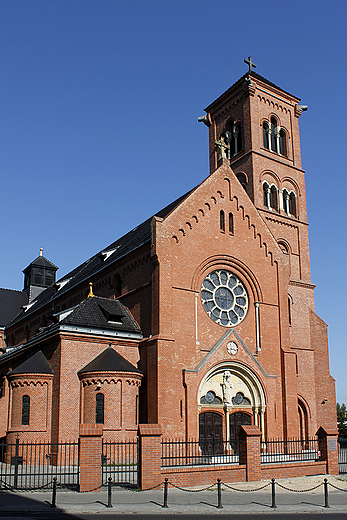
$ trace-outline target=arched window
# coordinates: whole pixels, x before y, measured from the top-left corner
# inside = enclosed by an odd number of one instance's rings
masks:
[[[294,193],[292,191],[289,196],[289,202],[288,200],[289,206],[289,213],[294,216],[296,216],[296,198]]]
[[[28,395],[24,395],[22,398],[22,409],[21,424],[24,425],[29,425],[30,415],[30,398]]]
[[[271,150],[278,153],[277,144],[277,121],[275,117],[271,117],[271,126],[270,124],[271,130]]]
[[[240,152],[242,148],[241,133],[241,128],[240,124],[236,123],[232,125],[232,130],[231,151],[231,156],[233,156]]]
[[[264,122],[262,126],[263,130],[263,147],[283,156],[287,156],[287,152],[286,133],[279,125],[278,121],[275,117],[271,117],[270,123]]]
[[[278,210],[278,192],[276,186],[272,185],[270,191],[270,207],[273,209]]]
[[[245,174],[241,172],[242,173],[237,173],[236,175],[239,181],[245,190],[246,190],[247,186],[247,179]]]
[[[284,156],[287,156],[286,136],[285,132],[282,128],[279,133],[279,149],[280,147],[279,153]]]
[[[284,210],[288,215],[297,216],[296,200],[296,196],[294,192],[293,191],[289,193],[285,188],[283,191],[283,202]]]
[[[233,235],[234,233],[234,224],[233,215],[230,211],[229,214],[229,233]]]
[[[270,190],[269,186],[265,181],[263,184],[263,196],[264,206],[269,207],[270,207]]]
[[[275,210],[278,211],[278,192],[277,188],[274,184],[270,187],[268,183],[264,181],[263,186],[263,192],[264,206]]]
[[[104,394],[100,393],[96,393],[96,404],[95,423],[98,424],[104,424]]]
[[[225,231],[225,214],[223,210],[221,210],[220,213],[220,231],[226,232]]]
[[[268,149],[269,149],[269,126],[267,122],[263,123],[263,143],[265,148]]]

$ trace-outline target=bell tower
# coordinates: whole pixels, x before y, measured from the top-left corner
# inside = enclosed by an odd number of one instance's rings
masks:
[[[205,109],[206,115],[198,119],[209,127],[209,141],[210,175],[214,172],[223,161],[227,160],[239,181],[273,233],[291,265],[291,278],[310,283],[306,204],[304,171],[302,170],[299,131],[299,117],[307,107],[299,104],[300,99],[290,94],[258,74],[253,70],[256,66],[250,57],[245,62],[250,68],[239,80]]]

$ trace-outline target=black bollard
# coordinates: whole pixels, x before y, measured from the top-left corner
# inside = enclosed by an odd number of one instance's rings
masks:
[[[54,476],[53,481],[52,499],[51,507],[54,508],[56,507],[56,501],[57,483],[57,478],[55,477]]]
[[[271,508],[277,508],[276,503],[275,486],[275,478],[271,479],[272,489],[272,503]]]
[[[219,477],[217,480],[217,487],[218,499],[218,503],[217,508],[223,508],[222,503],[222,493],[221,484],[221,480]]]
[[[108,508],[112,508],[112,486],[111,488],[112,479],[110,476],[108,479],[108,502],[107,506]]]
[[[168,508],[168,478],[165,478],[164,487],[164,501],[163,508]]]
[[[325,503],[324,507],[326,508],[330,508],[328,498],[328,481],[325,477],[324,482],[324,493]]]

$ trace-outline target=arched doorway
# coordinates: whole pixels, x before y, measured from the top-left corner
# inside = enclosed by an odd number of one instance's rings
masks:
[[[204,412],[199,415],[199,445],[203,452],[222,453],[222,446],[223,437],[222,431],[222,417],[220,414],[213,412]]]

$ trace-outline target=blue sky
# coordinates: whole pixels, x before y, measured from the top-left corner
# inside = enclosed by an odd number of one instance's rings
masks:
[[[44,255],[59,267],[59,277],[199,183],[208,175],[207,128],[196,122],[204,108],[247,71],[243,59],[251,55],[261,75],[300,98],[310,109],[300,117],[302,161],[305,170],[311,253],[312,282],[316,284],[316,311],[329,325],[331,371],[337,382],[337,399],[347,403],[346,362],[347,341],[344,326],[346,315],[346,196],[347,190],[345,152],[347,111],[346,104],[346,29],[347,3],[343,1],[251,1],[217,0],[213,1],[103,0],[0,0],[0,151],[2,251],[0,258],[0,286],[20,290],[23,283],[22,270],[44,249]]]

